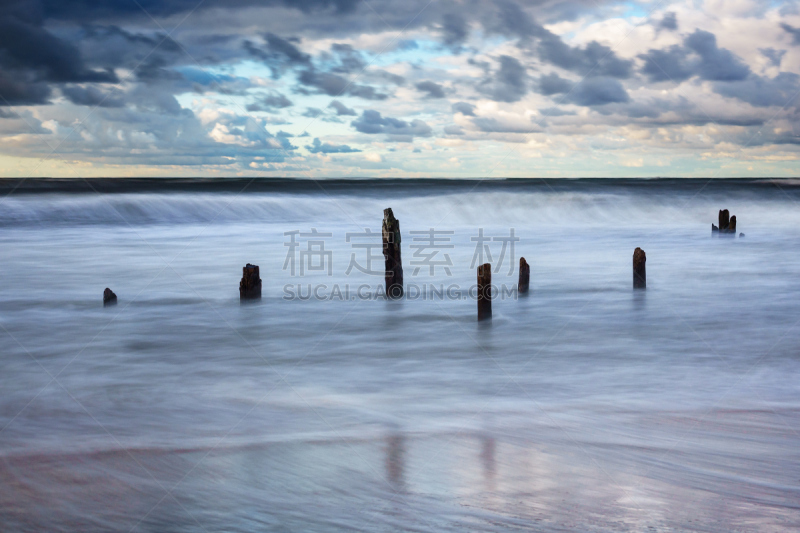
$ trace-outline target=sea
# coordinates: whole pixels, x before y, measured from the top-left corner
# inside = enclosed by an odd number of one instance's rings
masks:
[[[239,179],[19,179],[0,182],[0,530],[12,532],[513,532],[777,532],[800,528],[800,181],[774,179],[498,179],[450,180],[398,179],[309,180]],[[386,297],[380,225],[388,207],[400,223],[405,297]],[[492,268],[492,321],[477,322],[476,270],[484,262]],[[262,298],[240,301],[239,284],[246,264],[259,265]],[[633,289],[631,260],[636,247],[646,252],[646,289]],[[738,218],[735,235],[711,232],[722,208]],[[530,291],[518,293],[519,260],[530,264]],[[116,305],[103,305],[106,287],[117,295]]]

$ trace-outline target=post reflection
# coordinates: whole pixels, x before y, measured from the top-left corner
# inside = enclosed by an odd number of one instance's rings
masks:
[[[386,456],[386,468],[387,478],[395,490],[402,492],[405,488],[404,472],[405,464],[405,437],[400,434],[392,434],[387,437]]]

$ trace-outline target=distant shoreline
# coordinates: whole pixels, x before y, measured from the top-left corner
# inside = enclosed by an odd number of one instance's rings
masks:
[[[661,188],[690,190],[701,186],[713,189],[776,186],[796,188],[800,187],[800,178],[676,178],[672,177],[646,178],[424,178],[325,178],[316,180],[305,178],[155,178],[151,177],[131,178],[40,178],[0,178],[0,194],[19,193],[82,193],[91,192],[114,193],[147,192],[273,192],[322,193],[355,192],[374,193],[382,191],[420,189],[512,190],[547,189],[557,190],[592,189],[605,190],[616,187],[647,187],[656,190]]]

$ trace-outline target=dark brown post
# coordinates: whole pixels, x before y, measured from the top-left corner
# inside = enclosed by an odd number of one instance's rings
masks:
[[[403,282],[403,272],[401,254],[401,236],[399,222],[394,216],[391,208],[384,209],[384,216],[382,228],[383,252],[385,259],[385,280],[387,297],[393,299],[402,298],[404,293]]]
[[[262,280],[260,279],[259,268],[257,265],[252,265],[248,263],[243,269],[243,276],[240,282],[240,299],[260,299],[261,297]]]
[[[633,257],[633,285],[634,289],[642,289],[646,288],[646,257],[645,253],[642,249],[637,247],[634,252]]]
[[[478,321],[491,320],[492,316],[491,281],[491,265],[487,263],[478,267],[477,273],[478,303]]]
[[[519,273],[518,290],[518,294],[523,294],[527,293],[529,289],[530,273],[530,267],[523,256],[520,259]]]
[[[736,217],[735,215],[730,217],[729,227],[728,231],[733,234],[737,233],[736,232]]]
[[[719,232],[727,232],[729,227],[730,222],[729,217],[729,211],[726,209],[719,211]]]
[[[105,288],[103,296],[103,300],[104,306],[109,306],[117,304],[117,297],[115,293],[109,288]]]

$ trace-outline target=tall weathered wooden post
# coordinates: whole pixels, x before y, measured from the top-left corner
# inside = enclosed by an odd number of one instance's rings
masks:
[[[260,279],[259,268],[257,265],[252,265],[248,263],[243,269],[243,276],[240,282],[240,300],[251,299],[260,299],[261,297],[262,280]]]
[[[642,249],[637,247],[634,252],[633,257],[633,285],[634,289],[642,289],[646,288],[646,257],[645,253]]]
[[[529,289],[530,273],[530,267],[523,256],[520,258],[519,273],[518,290],[518,294],[523,294],[527,293]]]
[[[478,313],[478,321],[491,320],[492,316],[491,271],[491,265],[487,263],[478,267],[477,274],[477,285],[478,293],[477,297]]]
[[[399,221],[395,217],[391,208],[384,209],[384,216],[382,228],[383,254],[385,258],[385,280],[387,297],[394,299],[402,298],[404,294],[403,281],[403,272],[401,254],[401,237]]]

